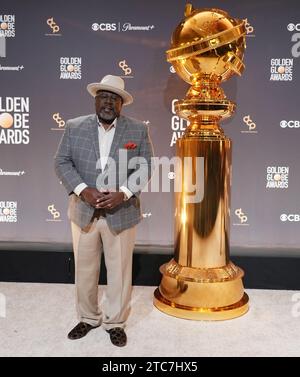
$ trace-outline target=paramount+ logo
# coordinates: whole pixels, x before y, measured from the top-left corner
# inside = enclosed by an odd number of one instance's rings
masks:
[[[298,120],[293,120],[285,121],[287,120],[282,120],[280,123],[280,127],[283,128],[298,128],[296,129],[300,128],[300,121]]]

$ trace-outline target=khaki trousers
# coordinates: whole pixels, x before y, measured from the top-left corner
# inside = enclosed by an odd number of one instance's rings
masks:
[[[116,235],[110,230],[104,217],[100,217],[99,219],[95,218],[88,226],[82,229],[72,222],[71,223],[75,264],[76,307],[79,321],[88,323],[94,326],[100,325],[102,322],[104,328],[108,330],[114,327],[124,327],[129,313],[129,307],[132,285],[132,258],[136,232],[136,227],[129,228]],[[103,310],[99,307],[98,298],[98,284],[102,249],[104,253],[105,264],[107,271],[107,283],[105,299],[103,306]]]

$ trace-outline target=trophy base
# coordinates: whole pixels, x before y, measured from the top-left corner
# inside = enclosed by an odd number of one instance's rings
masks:
[[[248,310],[248,296],[244,291],[242,279],[244,274],[243,270],[236,266],[230,261],[226,266],[206,269],[202,268],[186,267],[181,266],[173,259],[159,268],[162,274],[162,280],[159,288],[154,291],[154,305],[163,312],[170,315],[182,318],[197,320],[223,320],[235,318],[245,314]]]
[[[241,316],[247,313],[249,309],[248,303],[249,299],[248,295],[245,292],[244,295],[240,301],[232,305],[224,307],[212,308],[188,307],[182,305],[176,304],[168,300],[162,296],[158,288],[154,291],[154,304],[156,308],[165,314],[184,319],[204,321],[217,321],[233,319]]]

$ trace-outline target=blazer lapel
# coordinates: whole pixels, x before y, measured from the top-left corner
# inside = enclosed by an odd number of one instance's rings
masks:
[[[99,138],[98,135],[98,128],[97,115],[96,115],[92,117],[91,122],[92,130],[91,134],[93,146],[96,156],[97,163],[100,158]],[[99,166],[100,171],[101,170],[101,166]]]

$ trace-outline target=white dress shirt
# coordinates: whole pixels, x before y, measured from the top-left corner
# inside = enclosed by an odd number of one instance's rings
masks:
[[[106,130],[102,125],[97,116],[98,128],[98,135],[100,155],[100,163],[102,171],[103,171],[107,163],[107,162],[111,147],[115,132],[115,129],[117,125],[117,117],[113,122]],[[79,196],[84,189],[88,186],[83,182],[78,185],[74,190],[75,194]],[[133,195],[131,191],[125,186],[121,186],[120,189],[125,194],[128,199]]]

